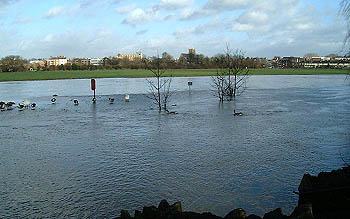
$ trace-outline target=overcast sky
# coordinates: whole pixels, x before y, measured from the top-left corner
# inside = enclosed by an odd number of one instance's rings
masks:
[[[70,58],[75,57],[98,57],[113,56],[119,53],[133,53],[140,51],[149,56],[166,51],[176,57],[194,47],[198,53],[210,56],[223,52],[227,43],[233,49],[242,49],[248,57],[303,56],[310,52],[325,55],[332,53],[341,53],[346,30],[344,19],[339,14],[339,1],[335,0],[151,0],[147,1],[117,0],[0,0],[0,57],[11,55],[19,55],[25,58],[46,58],[50,56],[64,55]]]

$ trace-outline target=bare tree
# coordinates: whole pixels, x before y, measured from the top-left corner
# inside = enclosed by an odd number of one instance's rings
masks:
[[[211,77],[212,79],[212,86],[214,89],[215,94],[219,99],[221,103],[225,100],[232,101],[238,96],[243,93],[246,87],[245,85],[249,75],[249,70],[245,64],[245,60],[243,51],[237,50],[232,52],[228,45],[224,54],[217,56],[217,65],[218,67],[216,75]]]
[[[169,100],[169,99],[173,93],[170,89],[171,85],[172,79],[171,77],[165,77],[166,67],[167,66],[165,60],[159,57],[159,55],[156,57],[151,58],[153,59],[143,59],[146,69],[147,69],[152,72],[153,76],[153,79],[146,79],[147,82],[149,87],[149,94],[147,97],[153,101],[157,106],[159,111],[163,110],[167,111],[167,104]]]

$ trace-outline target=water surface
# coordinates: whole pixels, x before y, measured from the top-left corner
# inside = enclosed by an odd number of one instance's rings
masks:
[[[74,80],[7,82],[0,83],[0,100],[17,102],[26,99],[37,103],[37,109],[21,111],[16,110],[0,112],[0,217],[10,218],[19,217],[74,217],[111,218],[119,215],[121,209],[142,210],[143,205],[156,205],[164,198],[170,202],[181,201],[185,210],[202,212],[207,211],[223,216],[234,208],[242,207],[249,213],[260,214],[281,207],[286,214],[292,211],[297,202],[297,196],[292,193],[298,186],[305,171],[313,174],[342,167],[344,163],[341,158],[350,161],[350,82],[344,80],[345,76],[338,75],[306,76],[252,76],[249,80],[247,91],[235,102],[220,104],[210,91],[210,77],[173,78],[173,87],[176,91],[171,100],[172,110],[178,111],[176,115],[160,114],[146,96],[148,88],[145,79],[97,79],[97,105],[91,104],[90,80]],[[231,116],[234,108],[244,113],[242,117]],[[58,94],[57,103],[53,105],[49,102],[53,94]],[[123,100],[125,93],[129,93],[131,101],[127,104]],[[75,97],[81,102],[77,107],[72,104]],[[110,96],[117,100],[114,104],[107,103]],[[187,84],[188,80],[194,81],[190,92]]]

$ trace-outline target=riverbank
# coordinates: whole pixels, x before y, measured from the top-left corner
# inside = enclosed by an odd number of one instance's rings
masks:
[[[291,215],[288,216],[283,214],[281,208],[278,208],[264,214],[263,219],[313,219],[320,218],[324,219],[345,218],[350,218],[350,210],[349,206],[350,200],[350,167],[344,167],[344,168],[330,172],[320,172],[317,177],[305,173],[298,188],[298,192],[294,192],[299,195],[299,199],[298,203]],[[153,206],[143,207],[142,212],[137,210],[135,212],[134,217],[131,217],[128,211],[122,210],[120,216],[115,219],[129,219],[133,218],[138,219],[151,219],[155,218],[160,219],[166,218],[177,219],[222,219],[222,217],[217,216],[209,212],[204,213],[188,212],[183,212],[181,202],[177,202],[170,206],[166,200],[162,200],[157,207]],[[237,208],[228,213],[223,219],[262,219],[262,217],[253,214],[249,215],[241,208]]]
[[[101,78],[140,78],[151,77],[153,76],[151,72],[147,70],[143,69],[121,69],[117,70],[100,70],[90,71],[86,70],[82,71],[51,71],[29,72],[0,72],[0,82],[9,81],[19,81],[42,80],[74,79]],[[339,69],[250,69],[250,74],[253,75],[310,75],[333,74],[347,74],[349,70]],[[216,74],[216,69],[170,69],[166,71],[165,76],[184,77],[207,76],[211,76]]]

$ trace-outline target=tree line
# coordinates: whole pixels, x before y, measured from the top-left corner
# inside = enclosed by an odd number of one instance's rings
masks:
[[[130,60],[126,58],[107,57],[103,58],[101,65],[90,65],[78,64],[68,61],[68,63],[63,65],[49,65],[43,60],[44,64],[30,63],[30,61],[19,56],[12,55],[4,57],[0,61],[0,71],[5,72],[43,71],[86,70],[100,70],[105,69],[109,70],[116,69],[148,69],[145,65],[145,60],[149,61],[161,59],[163,63],[166,63],[167,69],[216,69],[220,63],[219,62],[225,54],[218,54],[212,57],[208,57],[201,54],[189,54],[186,56],[181,56],[177,59],[176,59],[165,51],[161,56],[156,56],[139,59]],[[260,68],[264,67],[263,64],[256,62],[253,58],[245,57],[243,61],[245,66],[249,68]]]

